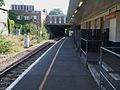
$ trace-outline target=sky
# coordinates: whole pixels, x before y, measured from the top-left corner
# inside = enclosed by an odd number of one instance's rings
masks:
[[[49,14],[49,10],[50,11],[55,8],[59,8],[64,12],[62,13],[67,14],[68,4],[69,6],[69,0],[4,0],[5,2],[5,6],[8,8],[10,8],[11,4],[21,4],[34,5],[35,6],[35,10],[39,10],[40,11],[44,9],[46,9]]]

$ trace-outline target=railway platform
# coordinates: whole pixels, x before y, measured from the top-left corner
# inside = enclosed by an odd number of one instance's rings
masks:
[[[41,56],[38,58],[36,62],[35,62],[12,83],[6,90],[99,90],[97,85],[93,78],[92,77],[88,69],[82,65],[81,60],[76,53],[74,44],[71,38],[69,38],[67,37],[62,39],[56,43]]]

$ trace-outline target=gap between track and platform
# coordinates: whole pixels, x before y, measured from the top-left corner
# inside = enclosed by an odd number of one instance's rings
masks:
[[[32,68],[41,60],[42,57],[43,59],[44,55],[45,55],[56,45],[61,41],[64,39],[66,38],[64,37],[58,41],[52,46],[44,53],[31,65],[17,78],[10,86],[7,86],[9,87],[4,90],[12,90],[19,81],[28,73],[31,69]],[[61,46],[58,48],[63,47]],[[66,40],[62,41],[64,42]],[[60,44],[62,45],[64,43]],[[58,50],[57,52],[59,53]],[[55,56],[56,56],[56,55],[55,54]]]
[[[66,39],[65,39],[60,46],[57,51],[49,67],[45,75],[39,88],[39,90],[43,90],[43,88],[45,84],[50,73],[55,61],[56,61],[56,59],[64,43]]]

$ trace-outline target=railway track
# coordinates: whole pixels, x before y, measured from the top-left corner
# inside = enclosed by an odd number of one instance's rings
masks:
[[[13,64],[4,70],[0,72],[0,90],[4,90],[15,80],[16,80],[17,77],[19,77],[19,75],[23,73],[32,63],[36,61],[39,56],[40,58],[40,54],[41,56],[48,48],[52,46],[53,42],[47,42],[45,43],[39,47],[34,50],[26,56],[22,58],[17,62]]]

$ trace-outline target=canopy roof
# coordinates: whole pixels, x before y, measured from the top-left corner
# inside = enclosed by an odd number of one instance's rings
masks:
[[[107,9],[116,4],[120,3],[120,0],[84,0],[84,1],[81,7],[79,8],[77,8],[79,3],[81,0],[74,0],[70,0],[70,2],[68,10],[67,19],[70,20],[70,19],[74,13],[75,10],[78,9],[78,12],[75,14],[74,23],[76,23],[80,22],[86,18],[88,18],[102,11]],[[76,3],[74,2],[76,1]]]
[[[67,16],[68,18],[67,17],[68,21],[72,16],[74,12],[77,8],[79,3],[81,0],[70,0],[68,10]]]

